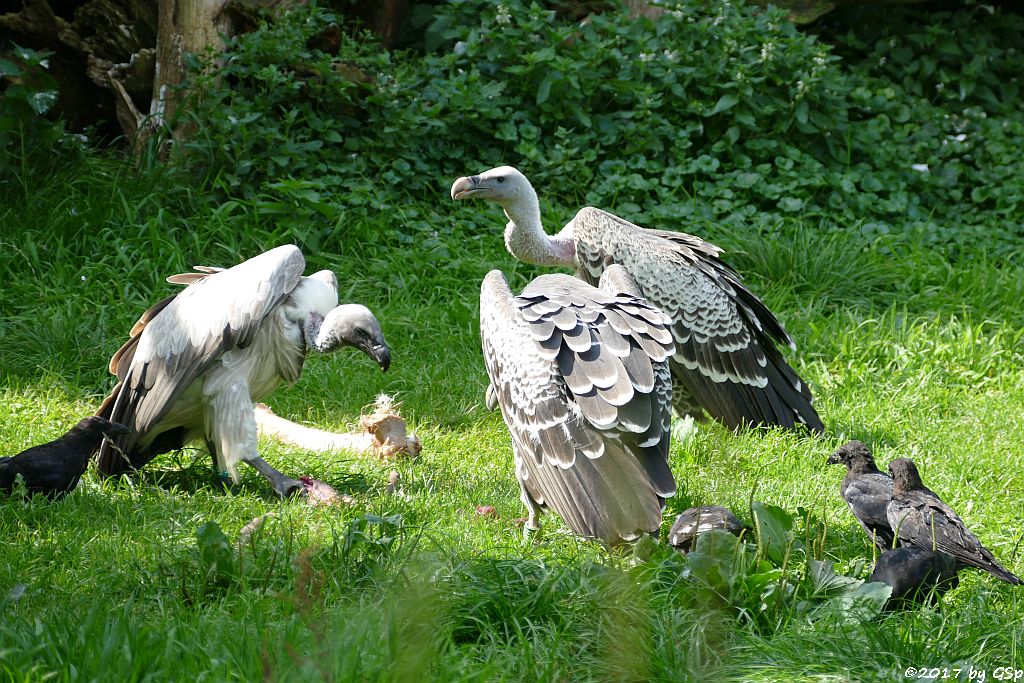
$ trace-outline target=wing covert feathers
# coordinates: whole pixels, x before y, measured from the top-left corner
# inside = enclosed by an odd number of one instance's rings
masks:
[[[746,424],[791,427],[802,423],[814,432],[823,432],[823,424],[811,404],[811,391],[784,359],[776,344],[794,345],[780,321],[742,283],[737,273],[718,258],[722,250],[696,237],[682,233],[644,229],[604,211],[588,207],[579,211],[572,223],[578,263],[584,280],[595,285],[609,264],[623,265],[644,298],[671,318],[670,329],[676,345],[670,368],[678,388],[677,413],[692,411],[694,403],[731,428]]]
[[[481,288],[481,337],[487,372],[513,440],[517,476],[534,503],[555,510],[577,534],[614,543],[659,528],[664,499],[675,493],[675,483],[667,463],[670,430],[671,382],[667,363],[675,347],[664,316],[644,300],[627,293],[632,281],[626,273],[612,274],[600,290],[566,275],[542,275],[529,284],[519,296],[513,296],[501,272],[491,271]]]

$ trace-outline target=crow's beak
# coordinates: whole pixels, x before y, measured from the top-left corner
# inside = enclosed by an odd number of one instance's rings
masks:
[[[104,430],[104,434],[109,437],[114,435],[127,434],[131,431],[128,427],[122,424],[114,422],[110,422],[108,426]]]

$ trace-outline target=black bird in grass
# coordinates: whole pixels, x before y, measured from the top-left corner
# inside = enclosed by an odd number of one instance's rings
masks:
[[[103,439],[128,432],[128,427],[101,417],[92,416],[83,419],[63,436],[51,442],[30,448],[15,456],[0,459],[0,491],[11,492],[18,474],[22,474],[27,490],[31,493],[41,493],[51,497],[58,497],[73,490],[86,470],[91,454]]]
[[[738,536],[750,527],[744,526],[731,510],[725,507],[717,506],[702,506],[687,509],[678,516],[669,534],[669,543],[678,550],[685,553],[690,551],[694,545],[698,535],[716,529],[727,531]]]
[[[1010,584],[1021,585],[1024,581],[1001,566],[994,557],[966,527],[960,517],[932,491],[924,486],[914,463],[908,459],[901,458],[890,462],[889,468],[894,480],[892,499],[887,509],[889,523],[901,545],[910,545],[926,550],[935,550],[951,555],[962,564],[981,569]]]
[[[924,602],[933,603],[937,597],[959,584],[957,573],[959,564],[953,557],[945,553],[926,550],[912,546],[906,546],[883,552],[880,556],[868,581],[885,583],[893,589],[886,606],[887,610],[913,606]]]
[[[860,441],[852,440],[835,451],[827,460],[827,464],[844,464],[847,468],[847,473],[841,483],[840,492],[853,514],[872,541],[883,551],[893,548],[894,535],[888,519],[887,508],[892,497],[893,485],[892,478],[878,469],[869,449]]]

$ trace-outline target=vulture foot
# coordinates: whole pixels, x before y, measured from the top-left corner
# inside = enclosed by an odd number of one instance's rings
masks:
[[[533,543],[535,544],[539,542],[541,538],[541,525],[533,524],[529,520],[524,523],[523,530],[523,540],[527,543]]]
[[[246,462],[252,466],[271,483],[276,493],[282,498],[286,498],[303,491],[304,487],[303,483],[299,480],[288,477],[274,468],[259,456],[255,456]]]

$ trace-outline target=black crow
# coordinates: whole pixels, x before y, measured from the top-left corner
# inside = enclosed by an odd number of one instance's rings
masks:
[[[100,417],[92,416],[83,419],[63,436],[51,442],[30,448],[13,457],[0,459],[0,491],[8,492],[12,490],[17,475],[21,474],[30,493],[41,493],[51,497],[59,497],[75,488],[87,467],[90,456],[102,439],[129,432],[127,427]]]
[[[868,581],[885,583],[892,588],[891,596],[886,605],[887,610],[913,606],[924,602],[933,603],[936,597],[957,586],[959,582],[957,575],[958,563],[953,557],[945,553],[926,550],[912,546],[904,546],[881,554]]]
[[[1001,566],[994,557],[966,527],[960,517],[932,491],[924,486],[914,463],[908,459],[896,459],[888,465],[894,481],[893,495],[887,510],[888,520],[900,543],[928,550],[937,550],[951,555],[962,564],[979,568],[1010,584],[1021,585],[1024,581]]]
[[[847,468],[847,472],[842,481],[840,491],[853,514],[869,537],[880,549],[887,550],[893,547],[894,536],[887,517],[887,507],[892,496],[893,482],[890,477],[878,469],[870,451],[862,442],[853,440],[840,447],[827,460],[827,464],[844,464]]]
[[[669,543],[677,549],[685,553],[690,551],[694,545],[698,535],[715,529],[724,530],[738,536],[745,530],[749,530],[728,508],[717,506],[701,506],[687,509],[678,516],[669,534]]]

